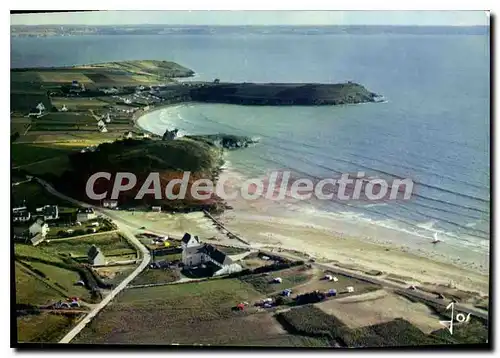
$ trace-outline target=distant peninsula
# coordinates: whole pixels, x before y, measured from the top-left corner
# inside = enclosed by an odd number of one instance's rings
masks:
[[[173,62],[157,60],[133,60],[59,67],[11,68],[11,121],[12,169],[17,176],[38,176],[54,184],[56,188],[76,198],[88,200],[85,195],[86,180],[95,172],[131,172],[144,179],[151,172],[160,172],[162,184],[178,178],[182,172],[191,171],[194,178],[217,179],[223,163],[223,151],[243,149],[257,143],[258,139],[229,133],[198,134],[195,129],[191,135],[180,136],[176,128],[166,128],[162,135],[150,133],[137,126],[137,119],[144,114],[171,104],[184,103],[222,103],[259,106],[322,105],[336,105],[378,102],[382,97],[353,82],[330,84],[300,83],[232,83],[214,79],[210,81],[194,81],[195,71]],[[118,198],[119,206],[161,205],[165,211],[222,210],[225,204],[217,197],[201,202],[189,197],[185,200],[155,200],[149,196],[138,203],[131,192]]]

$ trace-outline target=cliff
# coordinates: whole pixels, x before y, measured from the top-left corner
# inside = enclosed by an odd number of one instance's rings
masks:
[[[376,102],[379,96],[369,91],[363,86],[357,83],[347,82],[349,83],[328,84],[272,83],[265,84],[247,83],[217,83],[203,84],[195,87],[190,90],[190,96],[193,101],[203,102],[226,103],[248,105],[331,105],[350,104],[370,102]]]

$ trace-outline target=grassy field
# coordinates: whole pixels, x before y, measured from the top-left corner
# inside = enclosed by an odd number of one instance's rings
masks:
[[[66,148],[60,148],[48,145],[33,144],[23,143],[15,143],[11,145],[11,159],[14,166],[20,166],[39,161],[56,157],[65,156],[71,151]]]
[[[354,296],[341,297],[337,299],[328,300],[317,304],[316,306],[328,314],[334,315],[351,328],[355,328],[388,322],[396,318],[403,318],[411,323],[427,334],[443,327],[439,322],[440,317],[424,304],[419,302],[413,302],[398,295],[382,290]]]
[[[43,305],[57,301],[64,298],[60,293],[34,276],[22,266],[18,263],[16,263],[15,268],[16,290],[16,303],[19,304]]]
[[[321,337],[326,338],[344,347],[372,347],[409,346],[426,345],[444,343],[436,338],[428,336],[408,322],[401,319],[396,319],[386,323],[365,327],[358,329],[351,329],[335,316],[329,315],[318,309],[314,305],[293,309],[283,313],[278,314],[278,319],[288,331],[314,337]]]
[[[102,251],[105,256],[120,255],[128,255],[136,253],[136,249],[122,236],[116,233],[106,234],[102,235],[85,237],[80,239],[72,239],[57,241],[59,240],[41,243],[38,248],[54,253],[70,255],[73,257],[86,257],[90,247],[94,244]]]
[[[143,343],[179,343],[198,340],[198,331],[203,331],[206,336],[205,341],[223,339],[230,334],[231,327],[216,321],[223,319],[240,318],[230,309],[242,301],[250,302],[261,297],[251,286],[235,279],[219,279],[185,284],[181,284],[126,290],[93,321],[76,338],[75,342],[96,343],[100,342]],[[196,334],[186,334],[186,330],[197,330]],[[219,331],[219,327],[226,330],[223,334]]]
[[[292,268],[273,272],[269,275],[261,274],[245,276],[241,278],[241,280],[253,286],[258,291],[265,294],[282,291],[283,289],[290,288],[304,283],[312,278],[312,270],[308,270],[305,266],[301,266]],[[272,279],[277,277],[282,278],[282,283],[273,283]]]
[[[173,269],[153,269],[147,268],[131,282],[131,285],[139,285],[154,284],[167,283],[174,282],[180,279],[180,275],[178,271]]]
[[[80,275],[75,271],[70,270],[55,266],[39,262],[29,262],[29,265],[34,268],[39,272],[43,273],[43,274],[47,280],[59,288],[67,293],[67,297],[77,296],[86,301],[90,301],[90,294],[86,288],[82,286],[76,286],[75,283],[81,279]]]
[[[17,336],[18,342],[39,342],[43,343],[48,342],[58,342],[64,335],[77,321],[77,317],[69,317],[62,315],[58,315],[47,313],[42,313],[38,315],[30,315],[17,317]]]
[[[154,260],[152,260],[156,262],[161,261],[165,261],[170,262],[183,259],[182,258],[182,253],[178,253],[178,254],[157,255],[154,256]]]
[[[322,337],[307,337],[289,334],[281,326],[272,313],[266,312],[251,313],[249,311],[236,312],[231,309],[235,304],[245,301],[251,302],[263,297],[249,285],[235,279],[219,279],[200,282],[126,290],[80,333],[73,342],[78,343],[169,344],[194,345],[198,344],[211,345],[244,346],[317,347],[329,347],[328,341]]]
[[[11,92],[10,99],[11,107],[11,111],[18,112],[23,114],[27,114],[30,110],[34,108],[41,102],[43,103],[46,109],[50,109],[52,105],[50,99],[44,91],[33,92],[29,91],[20,91],[18,92]]]

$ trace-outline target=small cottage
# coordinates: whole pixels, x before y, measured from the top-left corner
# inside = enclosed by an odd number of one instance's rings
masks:
[[[99,266],[106,265],[107,261],[106,262],[106,258],[104,255],[98,247],[94,245],[92,245],[88,252],[88,263],[94,266]]]

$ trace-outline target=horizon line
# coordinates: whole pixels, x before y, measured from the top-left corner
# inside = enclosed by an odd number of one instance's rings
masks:
[[[145,24],[141,23],[119,24],[82,24],[60,23],[54,23],[52,24],[18,24],[10,25],[11,27],[22,26],[26,27],[39,26],[83,26],[92,27],[101,26],[105,27],[112,26],[180,26],[184,27],[197,26],[233,27],[294,27],[312,26],[315,27],[353,27],[357,26],[374,27],[380,27],[384,26],[389,27],[401,27],[405,26],[418,27],[490,27],[490,24],[462,25],[458,25],[446,24],[448,25],[438,24],[433,25],[431,24],[250,24],[233,25],[215,24]]]

